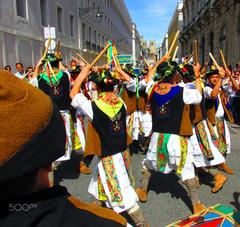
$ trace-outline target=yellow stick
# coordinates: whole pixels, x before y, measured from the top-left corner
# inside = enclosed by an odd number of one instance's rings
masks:
[[[149,65],[145,58],[143,58],[144,61],[147,66],[148,68],[149,66]]]
[[[172,58],[173,62],[174,61],[178,52],[179,46],[176,46],[176,48],[174,52],[174,54]]]
[[[81,61],[73,56],[72,55],[72,59],[76,61],[77,63],[81,63]]]
[[[48,52],[49,47],[51,42],[51,38],[49,38],[47,44],[44,54],[43,53],[43,58],[45,58]]]
[[[168,57],[169,57],[173,49],[179,35],[180,31],[178,30],[176,33],[175,38],[174,36],[173,42],[172,42],[167,54],[165,55]]]
[[[56,76],[53,70],[49,61],[47,63],[52,74],[57,83],[59,84],[59,83],[56,78]]]
[[[115,59],[114,53],[112,56],[114,63],[116,67],[119,67],[119,64],[116,58]]]
[[[78,52],[77,55],[85,64],[89,65],[90,64],[86,61],[88,60],[85,60]]]
[[[224,68],[227,69],[228,69],[224,55],[221,49],[220,48],[220,52],[221,58],[223,62]]]
[[[216,67],[219,68],[220,67],[213,56],[211,52],[209,52],[209,55]]]
[[[197,40],[194,40],[194,62],[195,64],[198,63],[198,44]]]
[[[59,55],[60,49],[60,40],[58,40],[57,45],[56,51],[57,55]]]
[[[194,52],[192,52],[190,56],[184,61],[186,65],[188,63],[193,56],[194,54]]]
[[[154,62],[155,65],[157,62],[156,57],[153,53],[152,55]]]
[[[89,68],[91,69],[103,55],[112,44],[107,44],[106,46],[99,54],[93,61],[90,65]]]

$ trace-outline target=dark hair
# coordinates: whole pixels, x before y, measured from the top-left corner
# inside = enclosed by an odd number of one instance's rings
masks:
[[[15,65],[16,68],[18,66],[16,65],[21,65],[23,68],[23,64],[19,62],[18,61]]]
[[[11,71],[11,66],[10,65],[6,65],[5,67],[4,65],[4,70],[6,70],[10,69]]]
[[[105,70],[102,75],[98,73],[94,72],[90,74],[89,80],[92,81],[97,84],[98,89],[102,91],[103,92],[112,91],[114,90],[114,86],[118,84],[119,82],[119,80],[115,78],[113,78],[110,72],[106,70]]]

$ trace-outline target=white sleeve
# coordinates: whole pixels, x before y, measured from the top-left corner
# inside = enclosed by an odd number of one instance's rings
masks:
[[[38,78],[36,77],[32,79],[28,82],[31,84],[31,85],[38,88],[39,87],[38,84]]]
[[[206,88],[205,86],[203,92],[204,90],[204,97],[208,99],[211,99],[211,94],[213,90],[211,87],[207,86]]]
[[[145,90],[147,85],[146,81],[144,80],[146,79],[143,79],[139,81],[139,90]]]
[[[202,95],[201,94],[198,90],[194,89],[189,89],[185,87],[183,90],[183,100],[185,104],[198,104],[200,103],[202,99]]]
[[[128,82],[125,82],[126,86],[126,89],[130,91],[135,93],[136,91],[136,81],[135,80],[131,78],[132,79]]]
[[[93,113],[91,101],[86,98],[82,93],[80,93],[76,95],[72,100],[71,105],[77,110],[81,110],[85,115],[86,116],[90,119],[88,120],[93,120]]]
[[[144,91],[148,94],[150,90],[155,83],[153,80],[150,80],[146,85],[146,91]]]

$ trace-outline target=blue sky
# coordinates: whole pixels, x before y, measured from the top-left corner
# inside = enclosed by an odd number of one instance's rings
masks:
[[[124,0],[127,6],[133,21],[137,26],[138,32],[139,30],[140,35],[143,35],[145,40],[156,40],[158,45],[162,42],[163,38],[166,33],[173,14],[176,8],[177,4],[177,0]]]

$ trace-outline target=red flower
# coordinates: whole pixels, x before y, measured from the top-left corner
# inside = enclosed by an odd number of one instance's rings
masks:
[[[160,160],[164,160],[165,159],[165,155],[163,154],[159,154],[159,156]]]
[[[183,73],[186,73],[188,71],[187,68],[183,67],[182,70]]]

